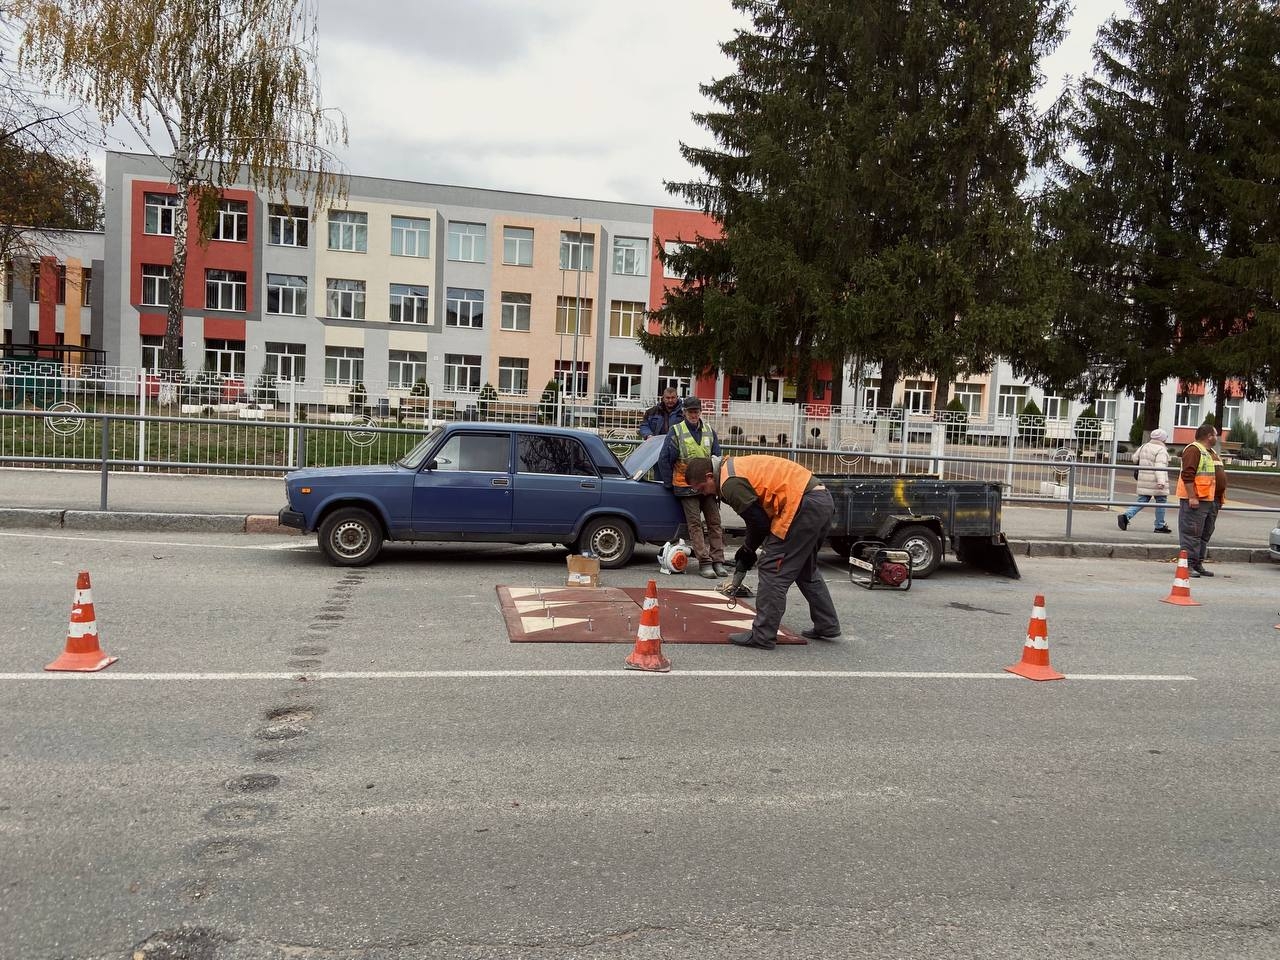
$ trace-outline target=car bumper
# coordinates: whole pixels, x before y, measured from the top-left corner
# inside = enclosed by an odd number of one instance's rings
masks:
[[[306,529],[304,514],[294,511],[286,507],[280,510],[278,514],[278,521],[282,526],[294,528],[305,531]]]

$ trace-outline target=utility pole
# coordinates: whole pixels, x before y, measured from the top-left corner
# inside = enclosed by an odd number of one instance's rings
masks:
[[[576,220],[578,225],[577,244],[578,251],[577,256],[577,289],[575,303],[575,323],[573,344],[572,377],[572,394],[576,401],[578,392],[578,371],[579,339],[581,315],[581,298],[583,248],[582,217],[577,215]],[[576,402],[575,402],[575,417],[572,425],[576,425]]]

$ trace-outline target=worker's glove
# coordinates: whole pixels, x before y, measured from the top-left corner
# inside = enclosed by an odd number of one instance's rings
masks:
[[[756,552],[748,548],[744,545],[739,547],[735,554],[735,565],[736,569],[744,573],[751,570],[755,565],[757,558]]]

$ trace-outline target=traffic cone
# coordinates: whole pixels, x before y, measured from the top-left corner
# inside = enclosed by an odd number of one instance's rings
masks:
[[[1065,679],[1064,675],[1053,670],[1050,665],[1049,659],[1045,602],[1042,595],[1036,595],[1029,623],[1021,661],[1017,664],[1005,668],[1005,670],[1034,681],[1043,681]]]
[[[651,672],[671,672],[671,661],[662,654],[656,581],[650,578],[644,600],[635,645],[632,653],[626,658],[625,668]]]
[[[1187,551],[1182,550],[1179,554],[1171,593],[1160,602],[1185,606],[1202,605],[1197,601],[1192,600],[1190,592],[1189,571]]]
[[[74,671],[91,672],[101,670],[117,661],[119,657],[107,656],[100,647],[96,617],[91,595],[90,577],[88,571],[80,571],[78,576],[71,612],[65,650],[56,660],[45,667],[45,671]]]

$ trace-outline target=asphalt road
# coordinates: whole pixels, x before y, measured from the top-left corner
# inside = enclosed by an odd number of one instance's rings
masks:
[[[1021,582],[948,568],[905,593],[854,588],[836,564],[826,568],[847,635],[840,641],[762,651],[666,644],[675,672],[662,676],[619,672],[631,638],[614,645],[509,644],[497,607],[494,584],[553,586],[563,578],[563,552],[541,548],[390,546],[377,566],[349,572],[324,565],[311,539],[0,531],[0,957],[26,960],[320,958],[706,957],[1271,958],[1280,955],[1280,861],[1277,567],[1221,563],[1216,578],[1191,583],[1200,608],[1165,606],[1173,568],[1156,562],[1023,559]],[[105,649],[121,660],[100,675],[42,674],[62,646],[77,569],[89,569]],[[1000,672],[1018,659],[1034,594],[1046,595],[1052,661],[1069,679],[1040,685]],[[652,569],[639,565],[604,576],[611,586],[643,585]],[[796,592],[788,624],[809,625]]]

